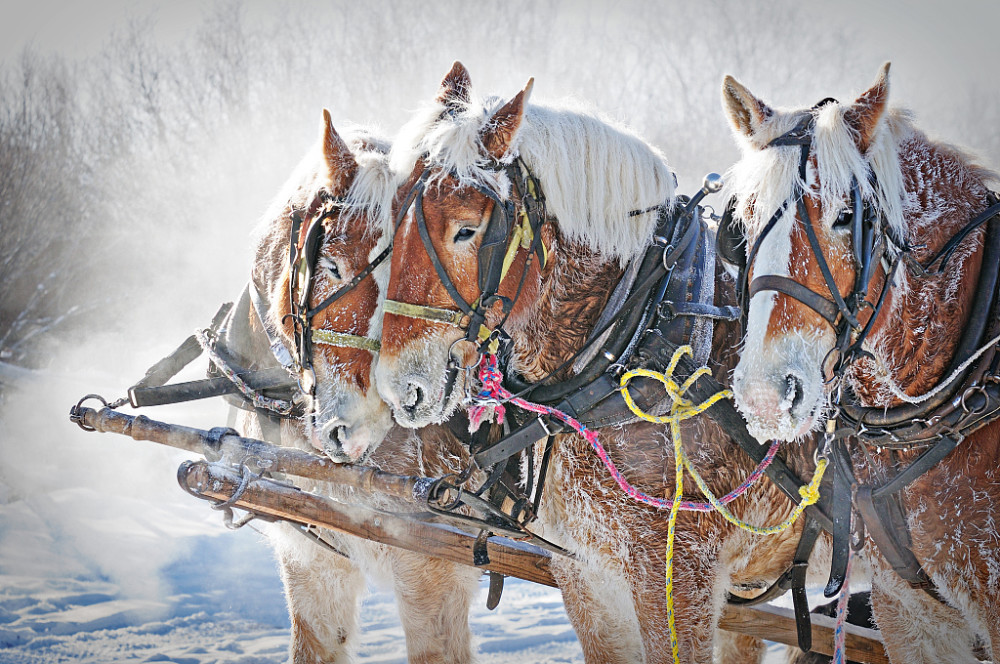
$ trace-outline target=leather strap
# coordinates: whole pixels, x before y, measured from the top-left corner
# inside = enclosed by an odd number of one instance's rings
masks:
[[[460,311],[451,310],[435,307],[406,303],[386,298],[384,302],[384,313],[439,322],[461,327],[462,321],[466,319],[466,314]]]
[[[941,436],[936,444],[925,451],[906,468],[883,486],[873,489],[872,494],[874,499],[884,499],[903,490],[911,483],[919,478],[946,457],[957,445],[960,441],[960,437]]]
[[[877,500],[873,498],[871,486],[862,486],[857,489],[855,496],[856,505],[871,538],[894,571],[913,588],[922,589],[940,599],[932,583],[910,549],[908,531],[899,531],[895,527],[901,520],[905,523],[900,505],[890,498]]]
[[[501,599],[504,586],[505,575],[494,571],[489,571],[489,587],[486,605],[487,609],[493,611],[499,604]]]
[[[380,341],[378,340],[358,335],[335,332],[323,329],[312,329],[312,340],[314,344],[327,345],[337,347],[346,347],[369,351],[374,353],[380,351]]]
[[[768,274],[755,277],[749,286],[748,301],[755,294],[762,291],[777,291],[794,298],[820,314],[830,325],[836,329],[840,311],[835,303],[803,285],[785,276]]]
[[[812,642],[810,609],[805,588],[807,571],[810,557],[822,528],[817,520],[807,516],[800,540],[795,552],[792,565],[789,569],[789,583],[792,593],[793,607],[796,623],[797,638],[800,649],[806,652],[811,650]]]
[[[135,408],[184,402],[237,393],[238,389],[226,376],[153,387],[131,387],[128,392],[130,404]],[[282,367],[247,372],[240,375],[254,390],[293,388],[296,384]]]
[[[540,416],[531,420],[502,438],[493,445],[477,453],[472,456],[479,468],[489,468],[500,462],[509,458],[537,442],[560,430],[561,426],[550,422],[547,417]]]
[[[255,281],[251,277],[245,292],[249,297],[255,315],[267,337],[270,351],[275,358],[291,375],[297,371],[295,361],[282,339],[272,325],[268,316],[269,306],[260,293]]]
[[[171,353],[157,362],[148,369],[143,378],[136,383],[130,390],[163,386],[185,367],[201,355],[202,350],[196,336],[191,335]],[[213,318],[211,329],[217,330],[233,307],[233,303],[227,302],[222,305]]]
[[[829,598],[839,593],[846,579],[851,544],[852,488],[853,480],[849,457],[844,457],[847,453],[841,441],[836,441],[830,453],[843,458],[834,459],[833,466],[832,514],[833,520],[833,548],[831,566],[828,581],[824,590],[824,595]]]
[[[324,310],[351,291],[366,278],[383,262],[391,255],[392,247],[391,241],[387,247],[349,282],[330,295],[314,308],[309,310],[306,315],[308,319],[311,319],[317,314]]]
[[[473,544],[473,564],[478,567],[481,567],[490,564],[490,559],[488,554],[487,543],[491,533],[489,530],[481,529]]]

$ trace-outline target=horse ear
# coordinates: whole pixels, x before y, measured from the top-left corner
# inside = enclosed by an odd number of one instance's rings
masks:
[[[350,149],[333,127],[330,112],[324,108],[323,113],[322,140],[322,147],[331,185],[331,193],[338,195],[345,193],[356,175],[358,169],[358,165]]]
[[[870,146],[877,126],[887,107],[889,88],[889,82],[888,75],[891,63],[886,62],[882,67],[874,84],[864,93],[845,111],[844,118],[849,127],[855,132],[855,141],[860,152],[864,154]]]
[[[530,78],[523,89],[493,115],[487,125],[482,137],[482,143],[488,155],[499,161],[505,156],[511,147],[516,134],[522,123],[527,103],[533,87],[533,78]]]
[[[469,93],[471,85],[470,74],[461,62],[455,61],[443,80],[440,86],[436,100],[450,110],[455,110],[462,103],[468,103],[470,99]]]
[[[759,132],[764,123],[773,115],[774,111],[761,100],[755,97],[750,91],[731,76],[727,75],[723,82],[723,104],[729,119],[735,130],[749,138]]]

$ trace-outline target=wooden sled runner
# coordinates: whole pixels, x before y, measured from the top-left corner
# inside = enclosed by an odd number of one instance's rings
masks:
[[[70,419],[88,431],[125,435],[137,440],[154,442],[205,456],[207,460],[186,461],[178,468],[178,481],[185,490],[226,510],[239,508],[255,518],[283,520],[306,527],[327,529],[481,568],[493,574],[512,577],[557,588],[549,566],[553,556],[562,555],[536,543],[520,541],[501,535],[482,537],[443,516],[422,511],[434,489],[435,479],[395,475],[368,467],[334,463],[326,457],[243,437],[228,429],[202,430],[125,414],[107,407],[96,410],[79,404],[70,411]],[[726,606],[719,624],[722,629],[790,645],[797,644],[795,621],[791,610],[771,606],[739,607]],[[332,482],[353,490],[360,497],[398,503],[400,511],[389,511],[358,504],[348,504],[317,495],[265,475],[275,473]],[[851,660],[876,664],[888,663],[878,631],[847,624],[846,651]],[[832,656],[834,619],[812,615],[813,651]]]

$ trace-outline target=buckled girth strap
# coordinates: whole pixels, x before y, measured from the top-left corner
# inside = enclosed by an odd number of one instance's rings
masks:
[[[798,643],[801,650],[809,653],[812,644],[811,621],[809,608],[805,585],[809,559],[822,528],[817,520],[807,516],[805,525],[793,558],[792,566],[788,571],[790,577],[789,582],[791,588]]]

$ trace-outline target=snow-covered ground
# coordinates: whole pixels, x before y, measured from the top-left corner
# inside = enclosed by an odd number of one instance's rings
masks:
[[[263,536],[250,527],[234,532],[224,529],[219,513],[181,491],[174,478],[178,464],[189,454],[111,434],[84,433],[67,420],[68,407],[92,387],[42,378],[8,394],[0,413],[0,664],[166,662],[181,664],[274,664],[286,661],[290,628],[275,560]],[[582,663],[581,650],[556,590],[509,578],[500,607],[491,612],[485,608],[487,587],[484,580],[471,620],[482,664]],[[405,662],[405,644],[391,592],[373,587],[362,608],[363,636],[356,661],[367,664]],[[204,427],[224,423],[224,406],[219,403],[179,410],[159,408],[146,412],[153,418]],[[126,384],[124,379],[107,379],[106,384]]]
[[[66,662],[145,662],[269,664],[286,661],[290,628],[276,562],[264,537],[250,527],[234,532],[224,528],[220,514],[179,489],[174,478],[178,464],[192,455],[111,434],[85,433],[67,420],[68,407],[93,386],[43,377],[7,394],[0,416],[0,664]],[[483,664],[507,662],[582,663],[582,654],[557,590],[509,579],[501,605],[493,612],[486,610],[486,581],[471,618]],[[406,661],[404,641],[391,591],[373,587],[362,608],[363,636],[356,661],[370,664]],[[222,402],[192,408],[147,410],[150,417],[205,427],[226,422]],[[104,379],[105,384],[128,384],[124,379]]]

